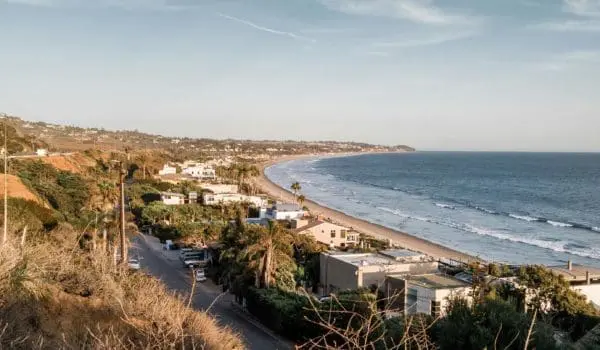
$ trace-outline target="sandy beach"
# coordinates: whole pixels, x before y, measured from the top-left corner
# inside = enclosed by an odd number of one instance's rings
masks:
[[[317,214],[330,220],[338,224],[352,228],[358,232],[370,235],[379,239],[389,239],[395,244],[408,249],[424,253],[437,258],[448,258],[465,261],[481,260],[472,256],[438,244],[416,237],[404,232],[399,231],[353,217],[344,213],[318,204],[307,198],[304,204],[313,214]],[[296,156],[289,156],[283,157],[260,164],[261,174],[254,181],[256,186],[261,189],[264,193],[275,199],[287,202],[295,202],[294,196],[292,192],[279,186],[268,179],[264,174],[265,169],[277,163],[298,159],[316,157],[316,155],[300,155]],[[352,154],[338,154],[334,156],[345,156],[358,155],[354,153]]]

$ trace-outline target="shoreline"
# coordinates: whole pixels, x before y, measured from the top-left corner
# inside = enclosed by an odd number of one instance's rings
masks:
[[[333,222],[345,226],[350,227],[356,231],[373,237],[379,239],[390,240],[395,244],[407,249],[423,253],[434,257],[438,259],[447,258],[465,262],[472,261],[484,261],[476,257],[436,243],[417,237],[408,233],[389,228],[385,226],[354,217],[341,211],[321,205],[307,198],[303,204],[311,211],[327,218]],[[278,185],[265,176],[265,169],[276,164],[289,161],[309,158],[322,157],[346,157],[367,154],[375,154],[383,152],[364,152],[362,153],[346,153],[313,155],[300,155],[284,156],[259,164],[260,175],[254,179],[254,183],[263,192],[273,198],[287,202],[295,202],[294,196],[292,192]],[[403,152],[393,152],[396,153],[405,153]]]

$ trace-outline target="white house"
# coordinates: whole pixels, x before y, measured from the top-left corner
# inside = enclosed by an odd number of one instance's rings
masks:
[[[166,163],[163,167],[163,169],[159,170],[158,174],[162,176],[176,174],[177,170],[176,167],[171,166],[167,164]]]
[[[257,207],[263,207],[267,204],[267,200],[261,197],[255,196],[250,196],[241,194],[233,193],[203,193],[203,203],[206,205],[215,205],[237,203],[241,203],[246,202],[251,204]]]
[[[185,195],[178,193],[166,192],[162,192],[161,195],[161,200],[164,204],[169,205],[181,205],[185,203]]]
[[[211,167],[207,167],[203,165],[195,165],[197,166],[192,166],[184,168],[182,171],[183,174],[186,174],[199,179],[212,179],[212,180],[216,179],[216,174],[215,170]]]
[[[306,220],[294,219],[292,222],[292,229],[295,229],[295,232],[301,234],[307,234],[313,236],[317,242],[321,243],[330,247],[344,247],[358,244],[359,240],[359,233],[352,230],[346,227],[338,225],[325,221],[317,220],[310,222]]]
[[[261,211],[260,215],[263,217],[274,220],[287,220],[298,219],[304,217],[305,213],[303,209],[297,204],[289,203],[278,203],[273,206],[265,211]]]
[[[437,272],[432,273],[388,275],[384,287],[384,293],[391,304],[387,306],[392,310],[405,315],[424,314],[428,314],[434,317],[438,317],[446,314],[449,302],[452,298],[459,297],[469,300],[471,299],[472,286],[470,284],[450,276]]]
[[[46,149],[37,149],[36,152],[37,156],[44,157],[48,155],[48,150]]]

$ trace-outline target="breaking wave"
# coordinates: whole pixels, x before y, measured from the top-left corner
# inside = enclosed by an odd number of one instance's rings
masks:
[[[401,217],[444,226],[459,230],[464,232],[491,237],[498,239],[517,243],[521,243],[558,252],[573,254],[583,257],[596,259],[600,259],[600,251],[588,248],[568,241],[558,240],[529,238],[522,236],[517,236],[489,229],[477,227],[469,224],[459,223],[417,216],[411,216],[399,210],[385,207],[377,207],[381,210]]]

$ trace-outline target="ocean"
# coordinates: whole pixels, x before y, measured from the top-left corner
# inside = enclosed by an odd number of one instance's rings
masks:
[[[277,164],[266,169],[267,177],[282,187],[289,188],[291,183],[298,181],[306,197],[322,205],[339,210],[349,215],[417,236],[485,259],[512,264],[540,264],[553,265],[564,264],[568,261],[600,267],[600,153],[498,153],[454,152],[416,152],[393,154],[369,154],[347,157],[326,157],[295,160]]]

